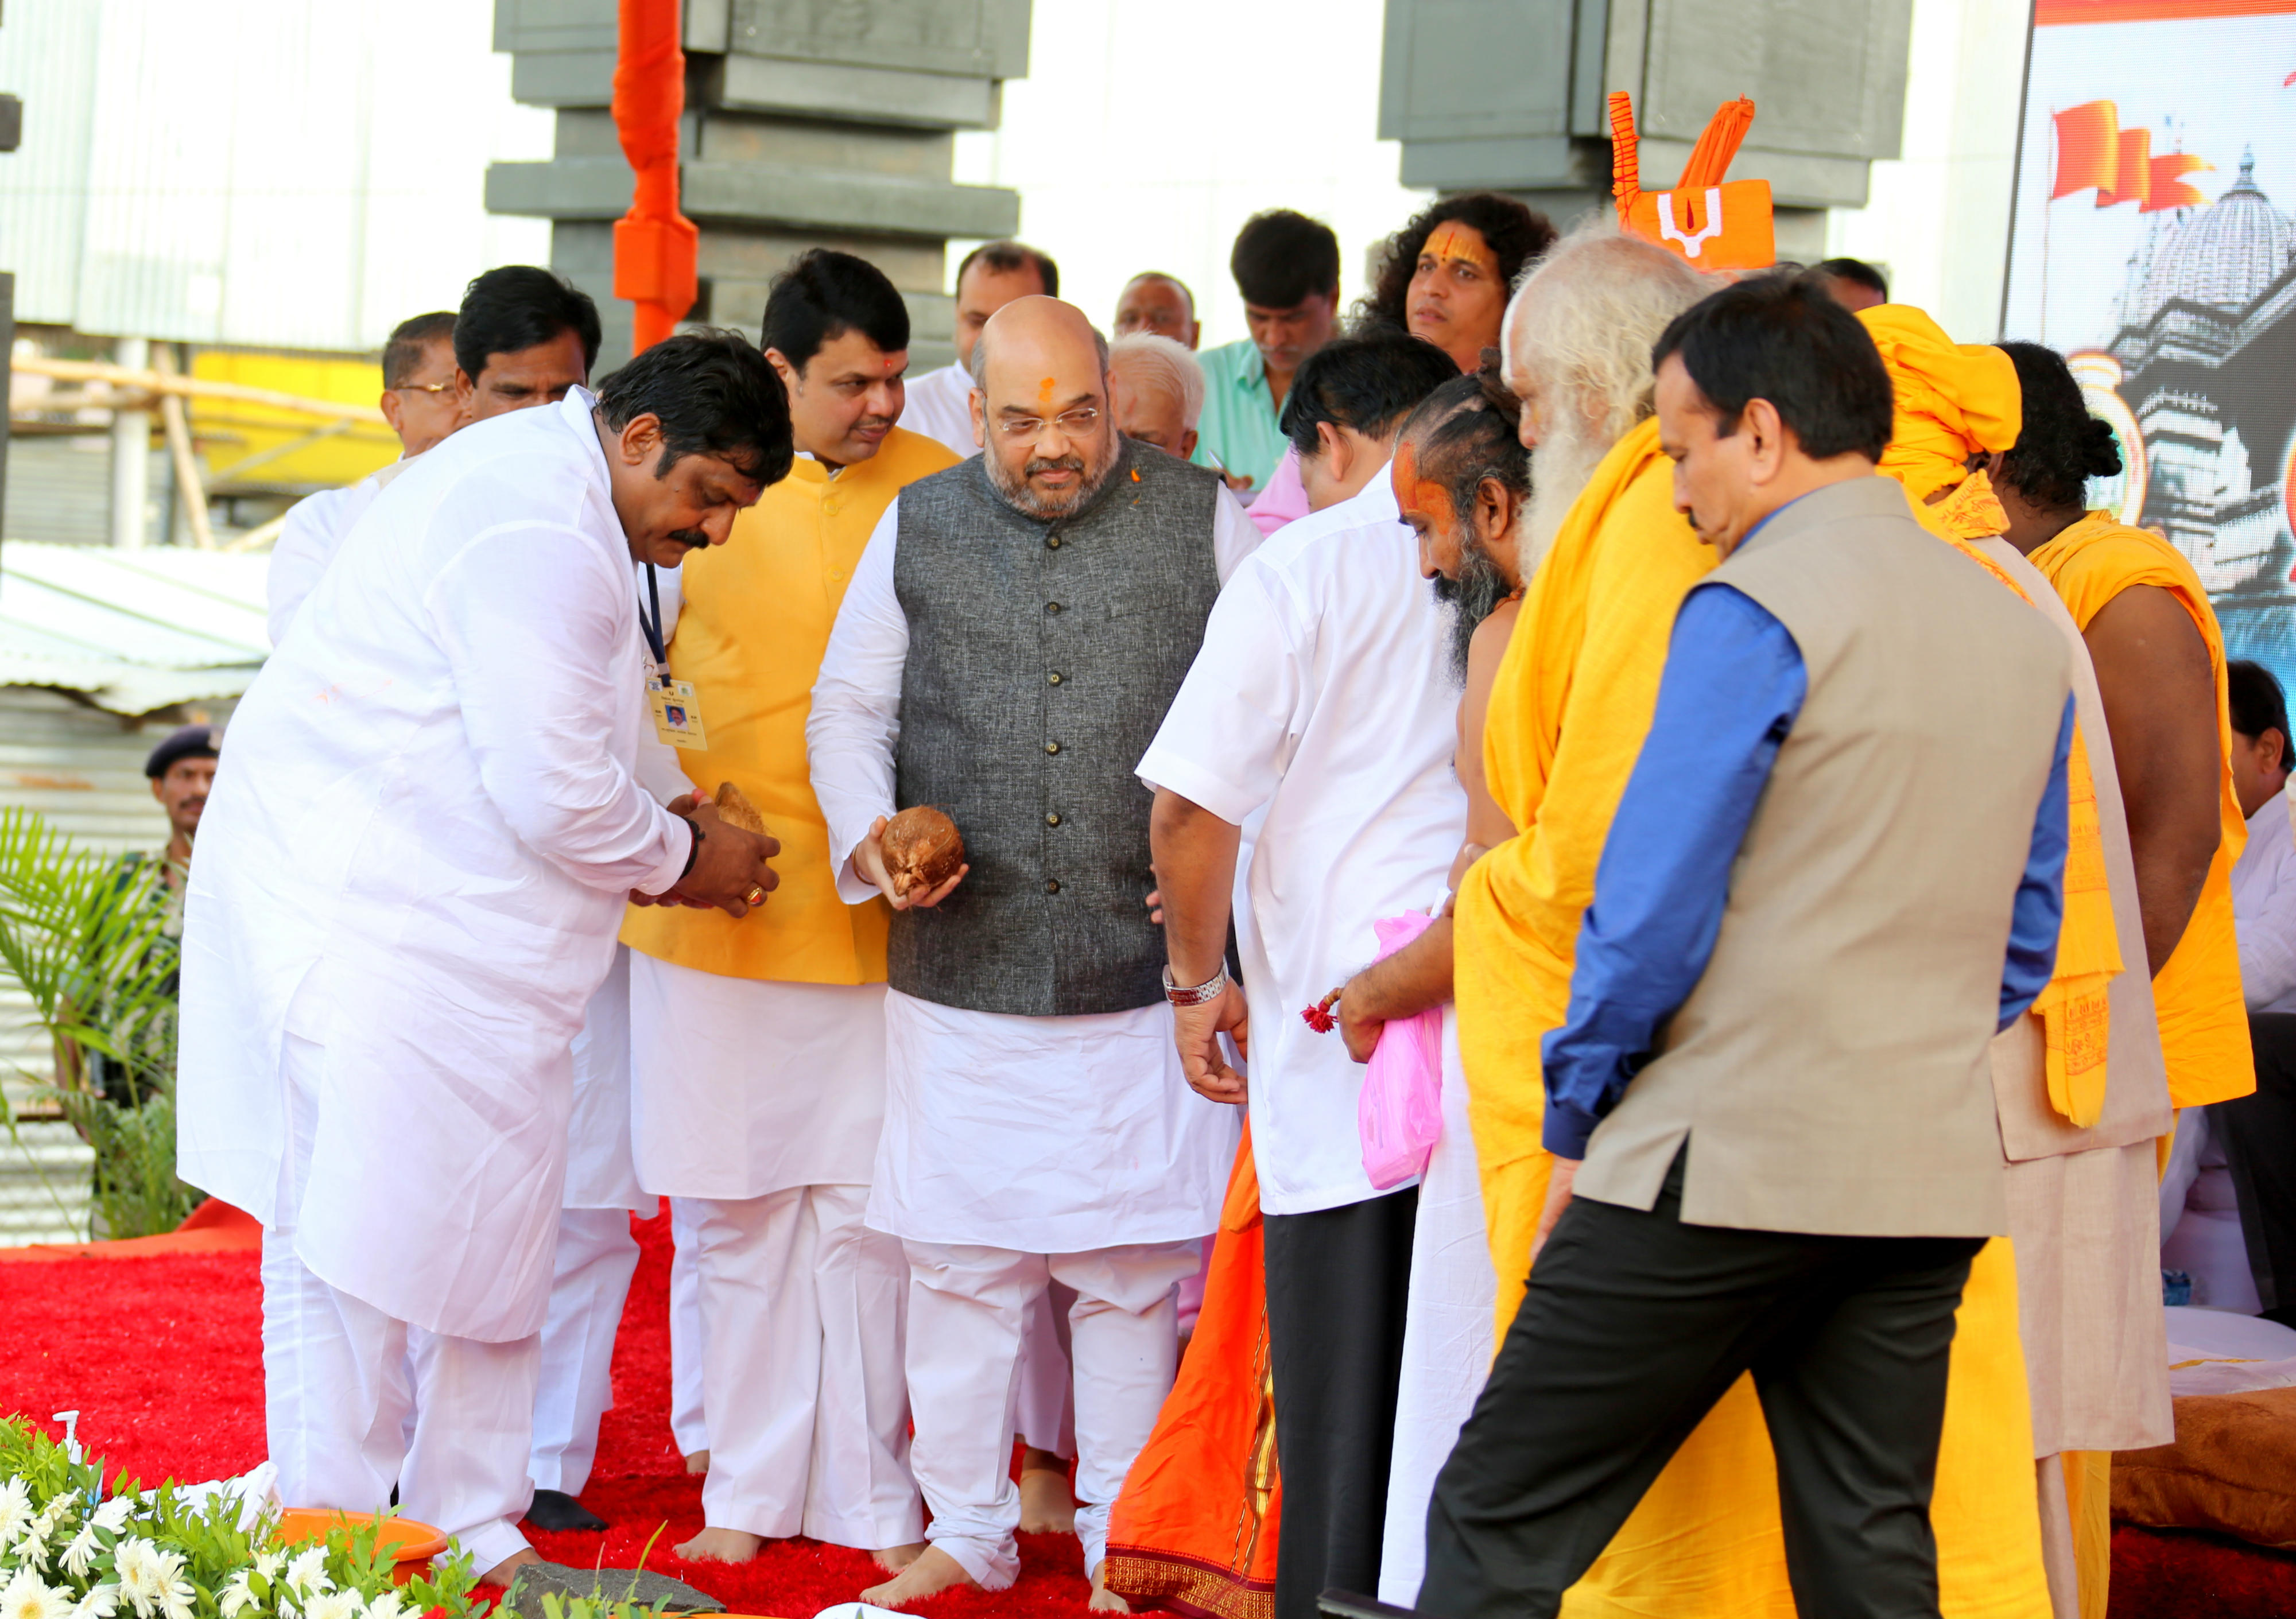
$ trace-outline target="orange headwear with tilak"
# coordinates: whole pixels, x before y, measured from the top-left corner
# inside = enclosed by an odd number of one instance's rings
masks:
[[[2021,394],[2013,364],[2004,351],[1989,345],[1956,346],[1930,315],[1911,306],[1889,304],[1859,311],[1857,317],[1874,340],[1893,387],[1892,440],[1876,470],[1903,484],[1915,519],[1943,538],[1973,541],[2005,532],[2008,520],[1985,472],[1967,470],[1971,458],[2011,450],[2021,431]],[[1950,491],[1932,504],[1939,490]]]
[[[1756,104],[1743,96],[1719,108],[1702,135],[1674,190],[1650,193],[1640,189],[1638,144],[1629,95],[1615,91],[1608,98],[1612,133],[1614,189],[1621,229],[1672,250],[1702,271],[1757,269],[1775,263],[1771,194],[1767,180],[1723,181],[1754,117]]]

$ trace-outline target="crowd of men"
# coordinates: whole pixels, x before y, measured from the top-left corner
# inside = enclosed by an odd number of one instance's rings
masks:
[[[1646,1612],[2100,1613],[2108,1453],[2169,1436],[2154,1209],[2158,1144],[2205,1103],[2234,1171],[2296,1131],[2254,1089],[2242,972],[2296,1008],[2296,945],[2247,924],[2291,866],[2285,705],[2264,672],[2228,662],[2198,576],[2167,542],[2085,506],[2119,454],[2054,353],[1956,345],[1854,261],[1713,277],[1665,246],[1480,192],[1436,201],[1394,236],[1350,315],[1331,230],[1288,209],[1250,219],[1230,260],[1250,336],[1204,352],[1193,291],[1153,268],[1126,282],[1104,338],[1037,248],[992,242],[959,266],[954,364],[912,379],[904,297],[864,258],[813,249],[775,279],[757,335],[688,331],[592,383],[601,326],[589,298],[550,271],[506,266],[391,335],[383,400],[405,457],[292,511],[272,562],[272,658],[239,708],[201,819],[184,944],[181,1172],[262,1221],[269,1451],[295,1504],[403,1509],[452,1533],[496,1583],[537,1558],[519,1527],[605,1528],[583,1505],[637,1247],[627,1217],[670,1200],[674,1443],[704,1484],[688,1559],[739,1562],[799,1534],[873,1554],[880,1607],[1014,1582],[1020,1530],[1077,1534],[1095,1606],[1308,1619],[1320,1600],[1454,1616],[1555,1613],[1573,1586]],[[1366,1168],[1363,1086],[1423,1028],[1441,1130],[1401,1182]],[[888,819],[922,805],[954,820],[964,864],[929,887],[888,860]],[[2257,828],[2275,833],[2269,871],[2233,865]]]

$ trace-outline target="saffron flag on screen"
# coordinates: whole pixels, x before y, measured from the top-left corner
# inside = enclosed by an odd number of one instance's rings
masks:
[[[2112,190],[2119,174],[2120,150],[2117,105],[2112,101],[2099,99],[2054,114],[2057,139],[2056,169],[2050,197],[2053,200],[2085,189],[2096,188],[2102,192]]]
[[[2106,208],[2129,201],[2136,201],[2142,210],[2151,196],[2151,131],[2144,127],[2119,131],[2116,172],[2112,179],[2099,184],[2095,203],[2097,208]]]

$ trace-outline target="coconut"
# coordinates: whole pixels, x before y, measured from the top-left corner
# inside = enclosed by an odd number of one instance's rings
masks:
[[[714,802],[720,816],[728,824],[755,834],[765,835],[767,831],[767,824],[758,809],[735,785],[728,781],[722,784],[714,796]]]
[[[906,895],[936,888],[955,875],[965,862],[964,844],[955,824],[945,813],[931,805],[918,805],[902,811],[889,820],[882,836],[883,863],[897,892]]]

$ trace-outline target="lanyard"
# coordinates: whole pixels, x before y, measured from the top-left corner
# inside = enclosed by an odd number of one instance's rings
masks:
[[[650,561],[646,565],[648,593],[652,607],[652,618],[648,618],[644,604],[640,609],[641,626],[657,669],[666,668],[666,647],[661,629],[661,612],[659,597],[658,577],[654,565]]]

